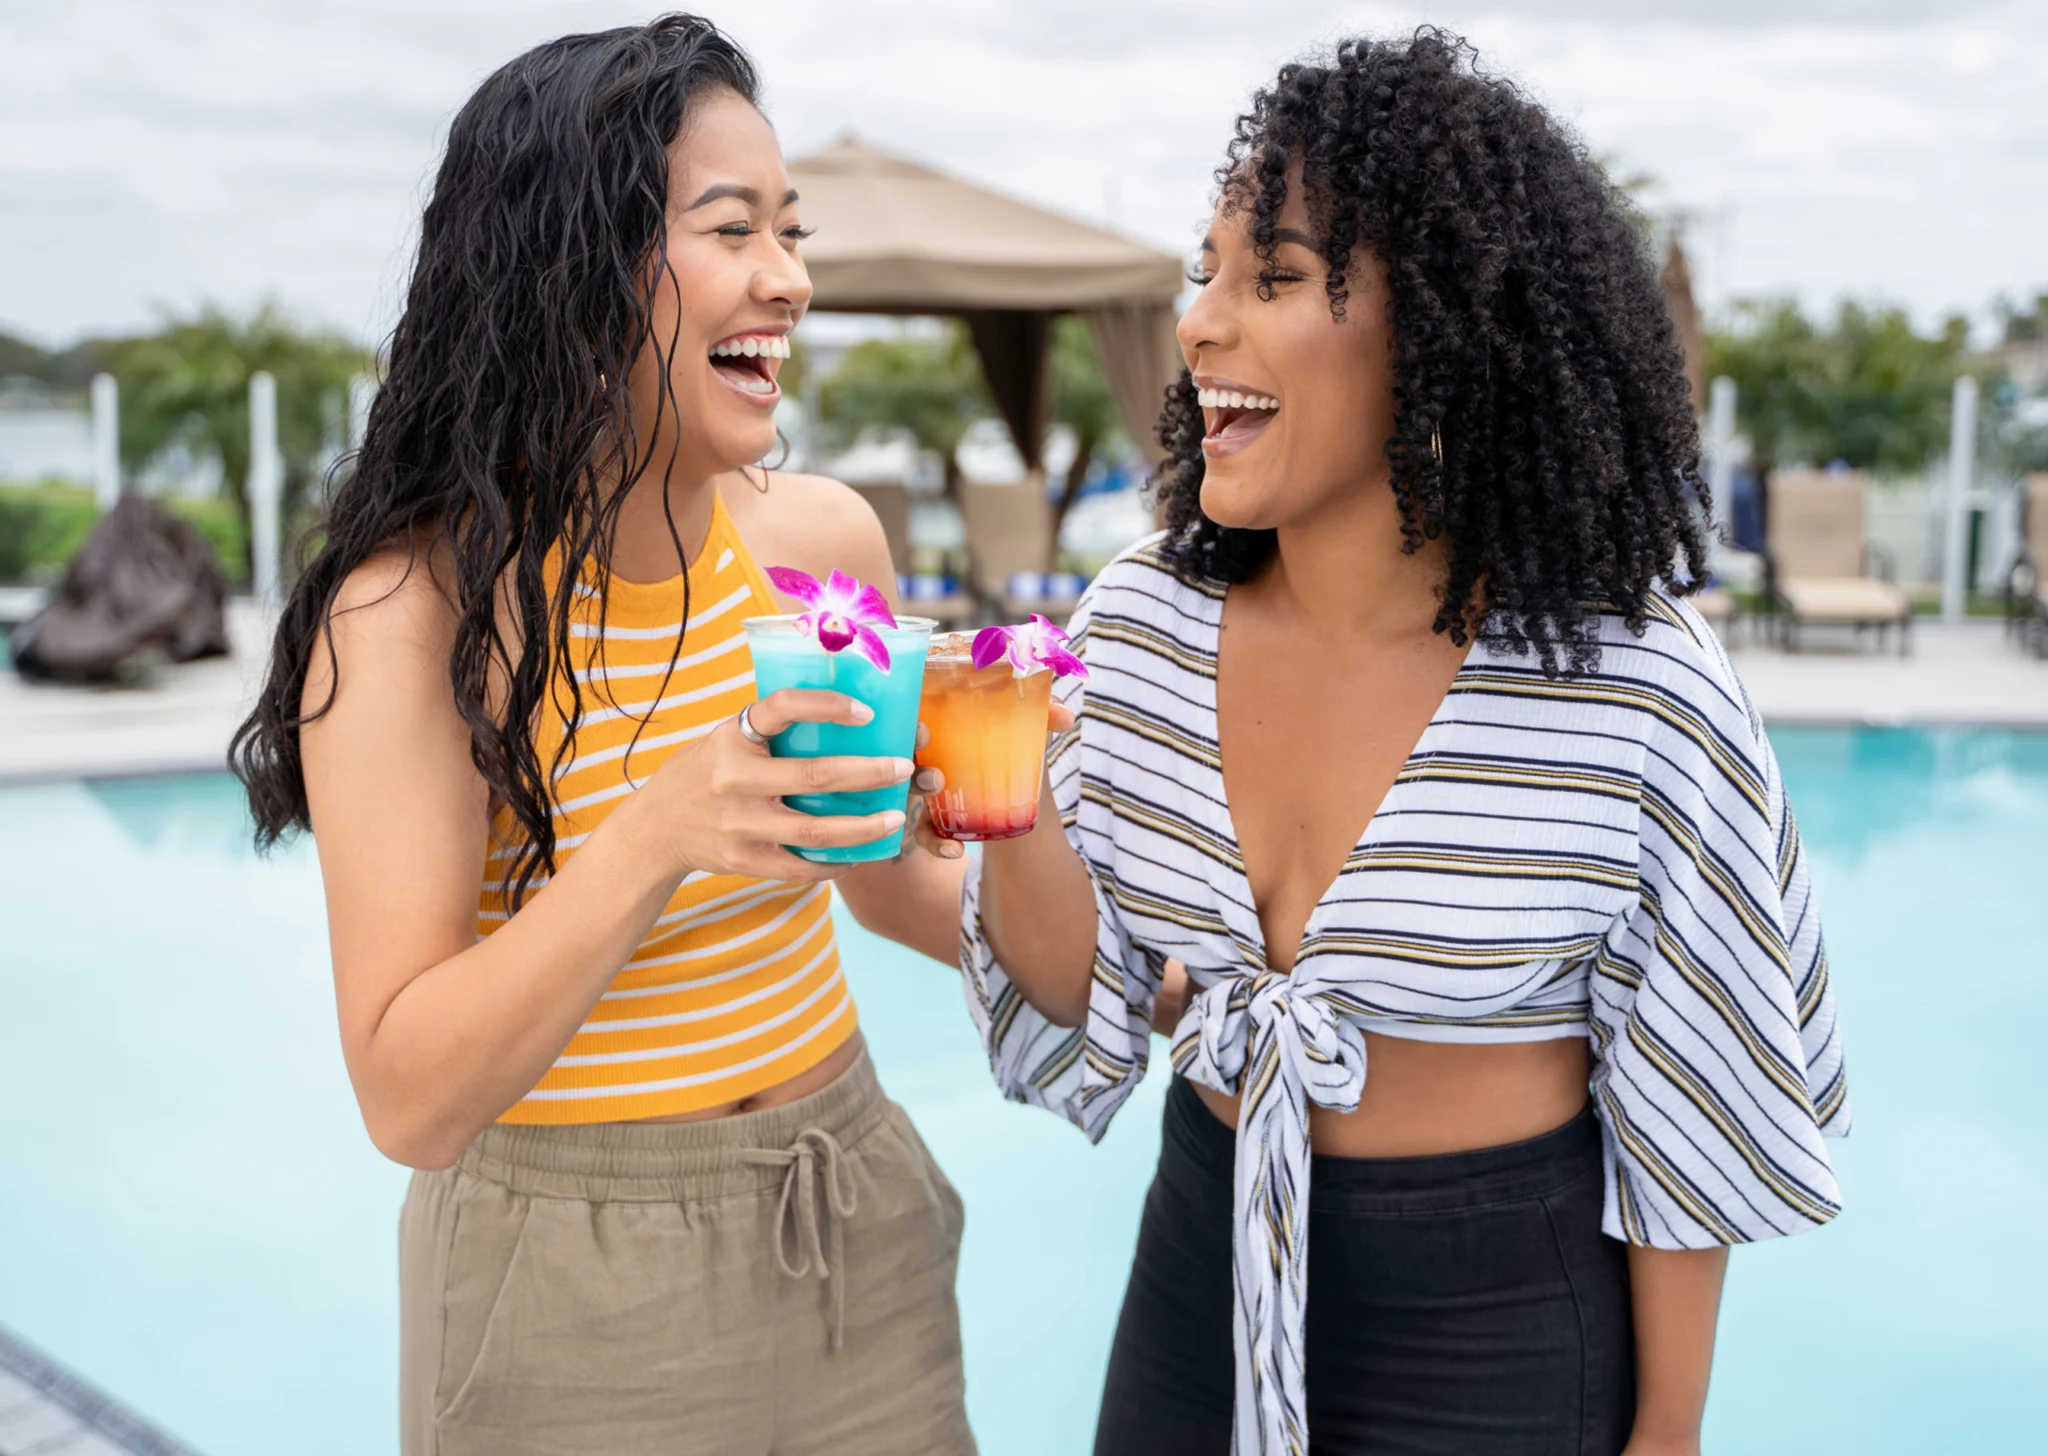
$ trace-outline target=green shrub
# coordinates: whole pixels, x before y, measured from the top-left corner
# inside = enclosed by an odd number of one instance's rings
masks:
[[[212,544],[226,574],[231,582],[245,585],[247,574],[246,528],[234,501],[223,497],[198,498],[182,497],[165,497],[161,502],[171,511],[189,523]]]
[[[58,578],[89,535],[98,518],[90,489],[58,484],[0,485],[0,582],[52,581]],[[235,504],[230,499],[168,497],[162,502],[170,511],[192,524],[213,546],[232,582],[245,580],[245,528]]]
[[[97,518],[91,490],[57,485],[0,486],[0,582],[18,582],[34,577],[46,577],[61,569],[84,543]]]

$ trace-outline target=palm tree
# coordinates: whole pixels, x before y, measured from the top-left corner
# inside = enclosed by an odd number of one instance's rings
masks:
[[[128,341],[116,348],[111,365],[122,385],[121,450],[124,471],[135,472],[172,445],[182,444],[195,456],[219,459],[224,485],[247,525],[246,484],[250,465],[248,397],[250,376],[267,370],[277,381],[279,448],[286,466],[281,516],[286,523],[300,522],[309,513],[320,471],[336,445],[341,404],[350,379],[372,364],[364,350],[338,335],[300,329],[272,303],[239,320],[213,305],[188,318],[169,318],[156,334]]]

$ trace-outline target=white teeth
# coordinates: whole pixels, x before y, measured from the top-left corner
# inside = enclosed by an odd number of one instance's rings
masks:
[[[1280,401],[1272,397],[1215,389],[1199,389],[1197,393],[1198,406],[1202,408],[1248,408],[1266,410],[1278,410]]]
[[[790,358],[790,345],[786,338],[778,336],[766,336],[724,341],[713,346],[710,351],[711,357],[763,357],[785,359]]]

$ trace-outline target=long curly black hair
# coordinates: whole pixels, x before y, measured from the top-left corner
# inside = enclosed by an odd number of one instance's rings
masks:
[[[546,692],[561,694],[569,732],[555,763],[570,753],[582,702],[572,675],[551,670],[569,659],[570,608],[579,572],[548,570],[549,557],[588,563],[601,598],[608,588],[610,547],[619,505],[649,467],[660,420],[635,428],[628,410],[627,371],[644,349],[673,347],[652,331],[651,289],[673,283],[663,248],[671,147],[695,98],[722,88],[757,103],[758,75],[747,56],[709,21],[676,13],[642,26],[565,37],[530,50],[489,77],[457,114],[422,223],[416,263],[360,455],[331,500],[321,547],[299,576],[279,621],[262,695],[234,739],[230,762],[246,788],[262,847],[309,823],[298,730],[327,709],[300,710],[311,653],[324,647],[333,663],[330,621],[336,594],[351,571],[380,552],[399,548],[430,562],[458,617],[449,669],[454,704],[468,726],[474,765],[517,824],[519,848],[505,875],[505,894],[515,907],[537,874],[553,872],[555,833],[534,728]],[[509,609],[511,633],[500,631],[500,601]]]
[[[1404,41],[1344,40],[1326,60],[1287,65],[1238,120],[1219,179],[1225,204],[1246,216],[1256,253],[1270,261],[1290,166],[1298,157],[1334,315],[1347,307],[1346,270],[1361,249],[1385,264],[1394,355],[1394,429],[1387,451],[1408,550],[1442,537],[1450,560],[1434,628],[1462,645],[1472,634],[1470,603],[1484,603],[1482,636],[1513,653],[1534,650],[1547,674],[1596,666],[1595,613],[1616,610],[1640,633],[1654,582],[1681,592],[1704,572],[1708,499],[1685,364],[1644,237],[1620,193],[1574,138],[1508,81],[1482,72],[1463,39],[1426,27]],[[1168,392],[1158,431],[1166,457],[1151,481],[1170,528],[1165,553],[1182,574],[1234,584],[1249,578],[1275,551],[1274,532],[1221,527],[1201,513],[1203,419],[1186,374]]]

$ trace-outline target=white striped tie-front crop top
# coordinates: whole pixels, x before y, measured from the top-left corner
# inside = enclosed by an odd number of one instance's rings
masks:
[[[1599,620],[1600,665],[1586,674],[1547,680],[1534,659],[1475,648],[1332,887],[1311,914],[1291,973],[1272,972],[1224,797],[1215,708],[1217,644],[1225,587],[1180,579],[1157,554],[1158,536],[1127,551],[1092,583],[1071,625],[1089,674],[1056,685],[1079,720],[1053,747],[1049,774],[1063,823],[1094,884],[1099,935],[1085,1026],[1060,1029],[1027,1005],[993,957],[978,918],[978,861],[963,896],[963,955],[969,1002],[1005,1095],[1057,1111],[1097,1139],[1146,1069],[1151,1009],[1166,958],[1185,961],[1195,990],[1172,1040],[1175,1070],[1222,1093],[1241,1094],[1235,1239],[1236,1450],[1239,1456],[1307,1449],[1302,1351],[1310,1105],[1353,1110],[1368,1073],[1361,1027],[1388,1035],[1478,1041],[1588,1034],[1606,1163],[1604,1230],[1616,1238],[1667,1249],[1703,1248],[1799,1232],[1833,1218],[1840,1198],[1822,1138],[1847,1133],[1849,1112],[1827,966],[1796,829],[1767,740],[1718,641],[1690,606],[1659,593],[1641,638],[1612,613]]]

